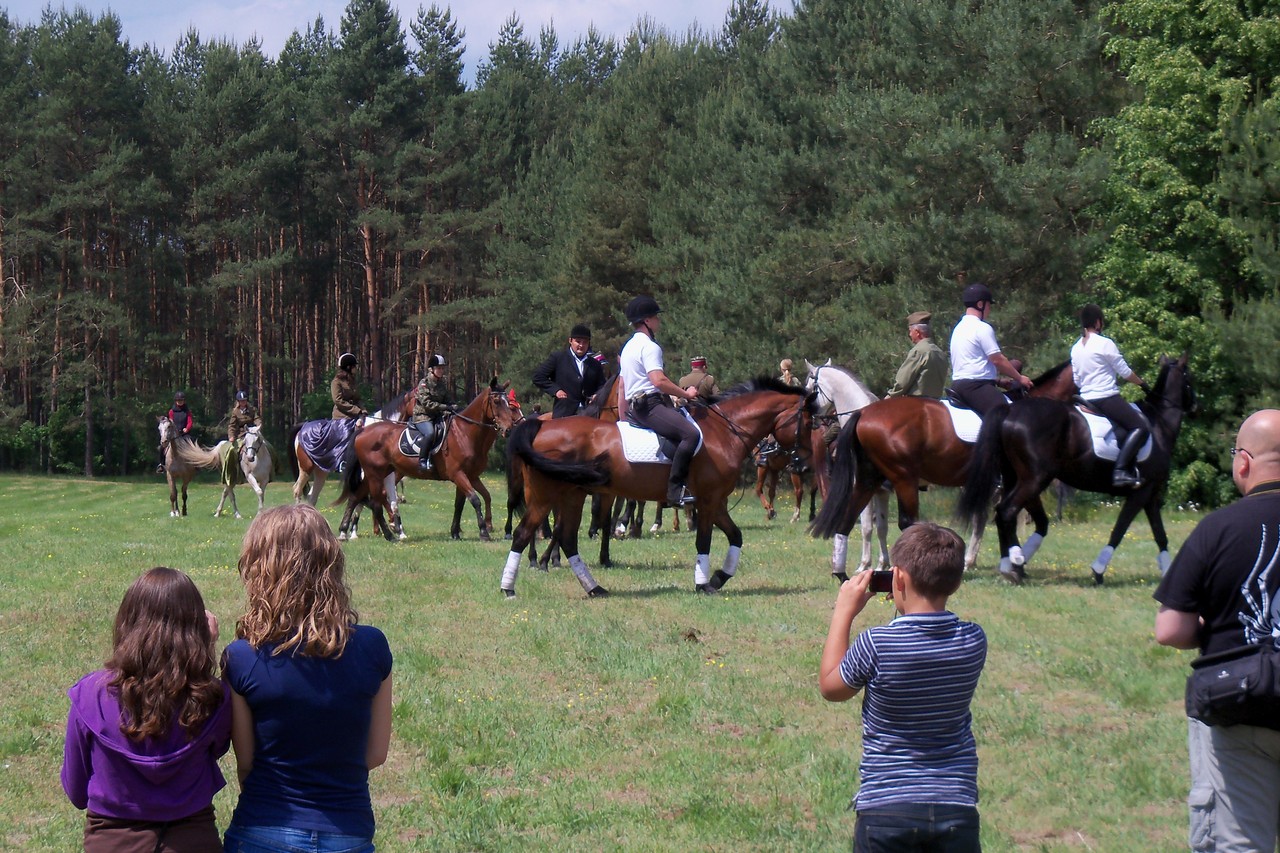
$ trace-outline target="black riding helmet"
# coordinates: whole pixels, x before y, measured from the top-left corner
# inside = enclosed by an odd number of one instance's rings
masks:
[[[248,401],[248,396],[246,392],[242,390],[238,390],[235,395],[235,402]]]
[[[355,368],[357,364],[357,358],[354,354],[347,352],[339,356],[338,363],[338,368],[346,370],[350,370]]]
[[[963,304],[967,307],[972,307],[981,302],[995,303],[991,290],[985,284],[977,283],[966,286],[962,295]]]
[[[633,298],[628,302],[625,311],[625,317],[629,323],[634,324],[659,314],[662,310],[654,298],[648,295],[641,295]]]
[[[427,363],[428,369],[436,367],[444,367],[448,365],[445,359],[441,354],[435,353],[430,356]]]
[[[175,392],[174,397],[175,402],[185,402],[186,397],[183,391],[180,390]]]

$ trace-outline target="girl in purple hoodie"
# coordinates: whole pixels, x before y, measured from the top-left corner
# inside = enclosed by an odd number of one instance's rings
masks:
[[[128,588],[115,618],[112,655],[104,669],[86,675],[71,689],[61,782],[73,806],[87,810],[84,843],[86,853],[122,853],[126,851],[202,853],[222,850],[214,818],[213,795],[226,784],[216,762],[230,747],[229,689],[218,677],[214,647],[218,622],[205,608],[198,588],[184,572],[158,566],[144,573]]]

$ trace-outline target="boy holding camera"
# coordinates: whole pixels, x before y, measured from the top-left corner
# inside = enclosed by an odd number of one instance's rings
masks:
[[[972,733],[970,703],[986,659],[987,641],[980,625],[962,621],[945,607],[950,596],[961,586],[965,545],[955,532],[935,524],[920,522],[908,528],[892,548],[892,598],[898,614],[888,625],[868,627],[849,642],[852,622],[872,598],[872,572],[864,571],[841,585],[821,661],[819,686],[825,700],[847,701],[862,691],[863,750],[859,788],[852,802],[857,812],[854,851],[893,850],[980,851],[976,744]]]

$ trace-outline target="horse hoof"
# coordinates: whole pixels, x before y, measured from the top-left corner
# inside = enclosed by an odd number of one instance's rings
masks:
[[[718,593],[718,589],[714,587],[709,583],[705,584],[699,584],[695,585],[695,594],[706,595],[714,595]]]
[[[1002,559],[998,570],[1001,576],[1006,580],[1015,585],[1021,585],[1025,577],[1025,572],[1021,571],[1021,567],[1016,567],[1006,558]]]
[[[460,541],[462,538],[460,531],[451,531],[450,538],[455,541]]]
[[[402,530],[397,536],[398,540],[403,541],[408,539],[407,535]]]
[[[340,532],[338,536],[338,541],[342,542],[348,540],[348,535],[344,532]]]
[[[514,589],[510,589],[502,588],[501,590],[506,600],[510,600],[516,598],[516,593]]]
[[[843,572],[833,572],[831,576],[841,584],[848,581],[849,577],[847,573]]]
[[[716,570],[708,583],[716,590],[720,590],[733,576],[726,573],[722,570]]]
[[[656,523],[650,526],[649,533],[652,534],[656,534],[661,532],[661,527]]]
[[[549,573],[549,566],[539,563],[532,563],[531,561],[531,565],[539,571],[545,573]]]
[[[504,534],[504,540],[510,540],[513,538],[511,533],[509,532],[508,532]]]
[[[242,515],[240,513],[236,512],[234,515],[235,520],[236,519],[242,519]]]
[[[1105,576],[1103,572],[1092,571],[1093,580],[1095,586],[1100,586],[1104,585],[1104,580]]]
[[[615,538],[622,539],[626,537],[626,527],[623,525],[618,525],[614,530],[614,534]]]
[[[492,541],[492,537],[486,532],[482,532],[479,537],[480,541],[488,542]]]
[[[767,514],[767,520],[773,521],[776,517],[776,511],[770,510]]]
[[[610,596],[608,590],[601,586],[597,585],[587,592],[588,598],[600,598]]]

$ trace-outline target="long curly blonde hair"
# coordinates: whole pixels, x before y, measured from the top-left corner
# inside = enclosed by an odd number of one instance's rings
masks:
[[[274,643],[273,655],[294,649],[301,656],[340,657],[359,617],[350,604],[350,591],[345,582],[344,552],[323,516],[307,504],[277,506],[260,513],[252,522],[245,535],[238,567],[247,595],[246,611],[237,623],[235,636],[245,639],[255,648]]]

